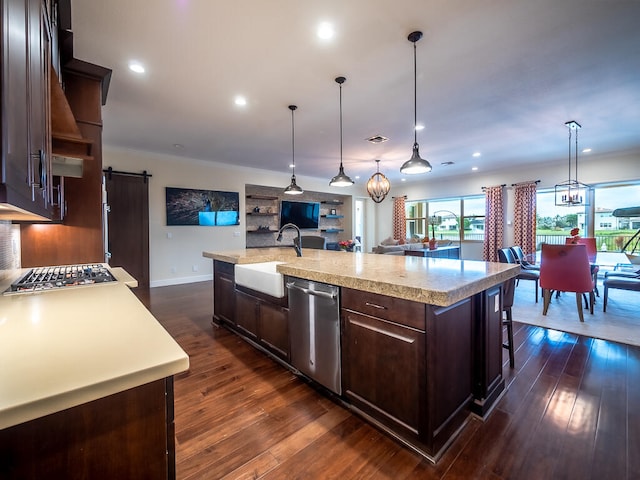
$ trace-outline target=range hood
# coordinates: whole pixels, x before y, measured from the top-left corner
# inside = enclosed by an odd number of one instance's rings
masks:
[[[92,152],[93,141],[83,137],[77,124],[73,113],[58,79],[56,72],[52,66],[50,80],[51,122],[52,154],[52,171],[53,175],[69,176],[82,176],[82,161],[93,159]],[[67,172],[67,175],[62,172]]]

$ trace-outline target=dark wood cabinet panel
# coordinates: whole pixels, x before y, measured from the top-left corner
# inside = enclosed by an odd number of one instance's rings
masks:
[[[504,389],[504,379],[502,373],[502,285],[497,285],[473,297],[475,306],[474,310],[476,314],[474,320],[474,401],[471,409],[477,414],[484,417]]]
[[[50,58],[50,39],[47,26],[47,17],[41,0],[17,0],[1,2],[2,40],[0,94],[2,109],[0,122],[2,143],[2,177],[0,181],[0,202],[10,204],[45,218],[50,218],[50,154],[50,138],[48,134],[48,86],[47,82]]]
[[[347,398],[368,414],[387,423],[392,423],[395,429],[408,430],[411,434],[419,435],[421,428],[421,407],[425,402],[425,392],[426,378],[424,370],[425,333],[348,310],[343,310],[343,383]]]
[[[270,350],[277,355],[285,360],[289,359],[290,346],[289,345],[289,333],[288,310],[280,306],[267,303],[261,302],[259,306],[259,333],[260,341]]]
[[[425,304],[420,303],[383,295],[357,290],[343,288],[341,291],[341,304],[343,308],[354,310],[369,315],[387,320],[424,331],[425,329]]]
[[[342,288],[342,360],[343,382],[347,398],[354,406],[433,458],[437,458],[449,440],[468,417],[473,387],[473,327],[475,316],[472,299],[466,299],[449,307],[440,307]]]
[[[235,323],[235,293],[234,289],[235,285],[234,268],[233,264],[218,261],[214,261],[214,281],[213,286],[214,302],[213,315],[214,321],[223,322],[234,325]]]
[[[235,291],[235,328],[247,337],[271,353],[284,360],[288,360],[290,355],[289,332],[289,318],[286,298],[278,299],[238,286]]]
[[[0,478],[8,480],[15,479],[23,480],[48,478],[81,479],[151,478],[156,479],[175,478],[175,446],[173,410],[173,378],[160,380],[12,427],[0,431]]]
[[[258,340],[258,324],[259,306],[258,299],[241,291],[236,290],[235,295],[236,306],[234,311],[236,312],[235,321],[236,326],[246,335],[255,340]]]

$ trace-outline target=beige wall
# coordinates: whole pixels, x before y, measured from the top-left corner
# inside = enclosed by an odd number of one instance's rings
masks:
[[[165,212],[165,186],[199,189],[238,191],[240,199],[240,212],[245,212],[245,184],[252,184],[285,188],[290,182],[290,175],[260,170],[236,167],[214,162],[188,159],[164,155],[105,147],[103,151],[103,165],[105,169],[111,167],[115,170],[141,173],[144,169],[151,175],[149,193],[149,222],[150,286],[158,286],[207,280],[212,279],[212,261],[201,256],[203,251],[245,249],[245,216],[240,214],[240,225],[227,227],[167,226]],[[342,195],[351,194],[348,190],[328,186],[328,179],[326,182],[297,175],[297,182],[303,189]],[[344,230],[351,232],[352,225],[347,225]],[[351,212],[344,219],[351,222]]]

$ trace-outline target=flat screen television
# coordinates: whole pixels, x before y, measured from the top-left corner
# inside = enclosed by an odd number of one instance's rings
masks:
[[[319,220],[320,202],[310,202],[281,200],[280,209],[280,227],[288,223],[294,224],[301,229],[319,229]]]

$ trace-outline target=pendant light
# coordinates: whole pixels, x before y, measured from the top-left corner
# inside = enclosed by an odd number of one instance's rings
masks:
[[[376,158],[377,168],[377,172],[373,174],[370,178],[367,183],[367,191],[370,196],[375,203],[379,203],[383,201],[386,197],[390,190],[390,183],[386,176],[379,172],[379,164],[380,160]]]
[[[294,112],[298,107],[295,105],[289,105],[288,107],[291,111],[292,138],[292,172],[291,181],[290,185],[285,188],[284,193],[291,195],[299,195],[303,193],[303,190],[296,184],[295,169],[295,143],[294,116]]]
[[[337,175],[332,178],[329,184],[331,186],[344,187],[353,185],[354,181],[348,176],[344,172],[342,157],[343,155],[342,113],[342,84],[346,81],[345,77],[340,76],[340,77],[335,78],[335,82],[339,84],[340,94],[340,162],[339,171]]]
[[[568,181],[555,185],[555,202],[556,206],[574,206],[589,205],[589,199],[586,191],[589,190],[590,186],[579,182],[577,178],[578,174],[578,131],[582,126],[575,121],[570,121],[565,123],[569,130],[569,157],[568,161],[569,167],[569,172]],[[575,133],[575,178],[571,179],[571,139],[573,130]]]
[[[418,174],[430,172],[432,168],[430,164],[427,160],[421,158],[419,154],[419,146],[417,142],[417,72],[416,49],[416,42],[422,38],[423,33],[419,31],[415,31],[408,35],[408,40],[413,43],[414,49],[414,140],[412,157],[402,165],[400,171],[404,174]]]

